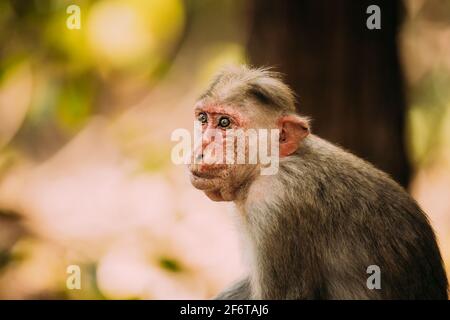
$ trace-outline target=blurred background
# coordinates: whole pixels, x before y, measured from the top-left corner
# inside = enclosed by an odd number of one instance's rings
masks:
[[[243,272],[238,238],[227,203],[212,203],[200,192],[191,187],[184,167],[172,164],[170,133],[177,128],[192,129],[192,104],[216,71],[229,63],[246,63],[257,66],[276,66],[299,96],[298,111],[313,118],[313,132],[343,146],[388,172],[411,192],[428,214],[436,232],[448,273],[450,269],[450,0],[353,1],[305,0],[300,1],[239,0],[71,0],[2,0],[0,4],[0,299],[197,299],[210,298]],[[366,8],[373,3],[381,7],[381,30],[368,30]],[[81,269],[81,290],[69,290],[66,285],[68,265],[79,265]],[[80,7],[81,29],[68,29],[66,8],[74,4]]]

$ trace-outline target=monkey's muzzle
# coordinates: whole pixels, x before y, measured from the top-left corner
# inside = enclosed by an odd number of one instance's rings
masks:
[[[189,166],[190,174],[190,179],[193,186],[198,189],[203,190],[208,190],[216,188],[218,184],[218,181],[223,179],[223,177],[226,173],[226,165],[210,164],[194,164]]]

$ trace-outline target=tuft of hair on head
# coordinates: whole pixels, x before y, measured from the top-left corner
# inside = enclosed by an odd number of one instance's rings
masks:
[[[280,111],[284,113],[295,113],[296,109],[295,107],[296,101],[294,92],[282,81],[282,77],[280,73],[273,71],[270,67],[254,68],[244,65],[232,65],[224,68],[215,76],[210,86],[200,98],[201,100],[206,99],[211,99],[219,103],[238,104],[251,99],[262,105],[269,107],[275,111]]]

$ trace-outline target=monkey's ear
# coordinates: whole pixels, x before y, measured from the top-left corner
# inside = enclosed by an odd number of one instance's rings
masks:
[[[285,157],[290,155],[294,153],[298,148],[300,143],[310,132],[308,120],[299,116],[295,115],[288,115],[280,117],[277,123],[280,131],[280,157]]]

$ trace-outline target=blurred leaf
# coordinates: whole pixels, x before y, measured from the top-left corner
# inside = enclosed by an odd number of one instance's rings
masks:
[[[141,160],[141,169],[145,172],[155,172],[162,171],[169,163],[170,155],[170,151],[166,148],[161,147],[149,146],[147,150],[143,154]]]
[[[86,78],[80,78],[80,79],[71,83],[63,89],[59,98],[59,102],[57,108],[57,117],[62,127],[73,132],[77,131],[88,119],[92,112],[93,89],[91,84]]]
[[[213,52],[214,58],[207,61],[204,65],[203,69],[200,74],[200,80],[206,87],[206,83],[208,83],[213,75],[220,69],[229,64],[239,64],[245,62],[245,56],[244,49],[241,45],[234,43],[219,43],[208,49]]]
[[[9,252],[10,251],[4,250],[0,250],[0,271],[9,264],[10,260],[11,260],[11,256]]]
[[[82,290],[68,290],[65,281],[60,284],[62,288],[68,296],[72,299],[102,300],[107,299],[103,294],[98,287],[97,282],[97,263],[85,263],[83,264],[79,263],[80,267],[82,271],[81,278],[81,286]]]
[[[3,74],[0,84],[0,147],[9,142],[9,140],[13,137],[20,127],[25,117],[31,101],[32,91],[32,76],[29,63],[25,62],[20,63],[12,66]]]
[[[413,161],[417,165],[434,158],[443,141],[442,140],[443,121],[448,108],[448,102],[450,99],[450,92],[446,89],[450,87],[450,75],[441,71],[436,71],[426,75],[417,85],[413,90],[412,104],[408,112],[408,124],[409,146]]]
[[[26,233],[25,229],[21,223],[21,216],[14,211],[8,210],[0,209],[0,270],[5,267],[10,263],[14,261],[19,261],[19,257],[15,255],[14,250],[15,245]]]
[[[164,257],[160,259],[160,265],[162,268],[171,272],[180,272],[182,269],[181,264],[180,266],[179,262],[174,259]]]
[[[430,112],[437,112],[441,111],[446,105],[450,98],[450,91],[448,90],[450,83],[450,74],[442,69],[438,69],[428,73],[422,78],[412,90],[412,103],[426,107]]]

